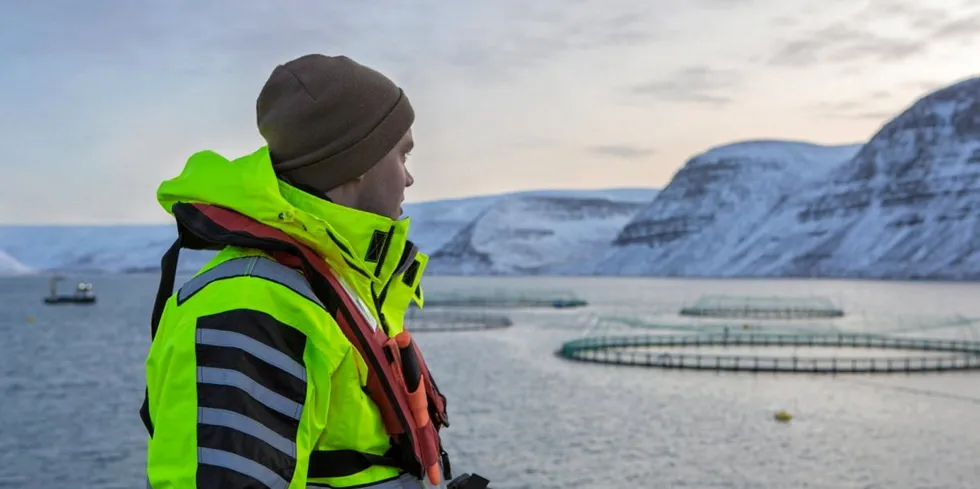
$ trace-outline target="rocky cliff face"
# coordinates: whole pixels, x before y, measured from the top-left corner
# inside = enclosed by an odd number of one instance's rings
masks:
[[[980,93],[980,79],[970,79],[925,96],[880,129],[865,145],[808,152],[809,158],[788,154],[760,156],[758,146],[741,157],[714,158],[707,168],[698,162],[704,155],[689,162],[654,203],[623,230],[615,246],[597,268],[598,273],[627,273],[631,269],[646,274],[729,276],[805,276],[893,278],[980,278]],[[803,175],[803,168],[826,170]]]
[[[611,248],[596,266],[595,273],[617,275],[646,275],[711,276],[725,270],[732,260],[732,251],[738,248],[745,239],[769,221],[774,210],[792,194],[824,177],[835,167],[853,156],[860,149],[859,145],[827,147],[804,143],[781,141],[757,141],[733,144],[712,149],[689,160],[653,202],[645,208],[619,233]]]
[[[980,176],[980,79],[971,79],[930,94],[889,122],[853,157],[804,191],[790,196],[777,208],[772,221],[755,233],[739,251],[739,258],[723,271],[727,274],[896,278],[980,278]]]

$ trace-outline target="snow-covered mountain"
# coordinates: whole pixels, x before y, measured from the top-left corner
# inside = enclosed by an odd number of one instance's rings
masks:
[[[816,186],[836,166],[854,156],[862,146],[854,145],[828,147],[805,143],[781,141],[752,141],[717,147],[690,159],[676,174],[668,186],[618,233],[612,246],[596,266],[595,273],[610,275],[667,275],[684,276],[715,275],[731,263],[731,253],[739,248],[744,239],[772,219],[773,209],[789,196],[808,187]]]
[[[649,208],[626,227],[595,271],[604,274],[624,273],[723,276],[791,276],[976,279],[980,277],[980,77],[958,83],[923,97],[890,121],[863,146],[816,149],[821,156],[780,155],[781,166],[754,150],[735,158],[713,157],[705,169],[694,158]],[[772,143],[757,148],[769,153]],[[817,167],[821,172],[803,174]]]
[[[606,249],[621,227],[658,193],[654,189],[628,189],[622,190],[583,192],[538,192],[515,195],[499,200],[483,211],[448,242],[432,255],[427,271],[436,274],[469,275],[505,274],[574,273],[588,272],[587,265],[593,262],[595,257]]]
[[[54,225],[50,226],[0,226],[0,249],[24,265],[40,271],[47,270],[90,272],[123,272],[133,270],[158,268],[161,257],[176,237],[174,227],[166,225],[63,226]],[[204,262],[203,253],[186,251],[181,254],[181,268]]]
[[[619,200],[651,200],[657,191],[644,188],[622,188],[605,190],[535,190],[453,199],[447,199],[405,205],[405,214],[411,217],[411,238],[421,249],[434,253],[445,245],[476,218],[496,204],[508,200],[528,198],[547,197],[578,199],[601,198],[613,198]]]
[[[8,276],[25,275],[35,273],[35,270],[21,263],[0,249],[0,276]]]
[[[118,226],[0,226],[0,276],[52,270],[91,273],[113,273],[158,270],[162,255],[176,237],[173,225],[122,225]],[[616,189],[612,190],[553,190],[531,191],[407,204],[404,211],[412,220],[410,236],[422,249],[430,253],[436,252],[451,240],[465,227],[496,204],[513,199],[552,197],[566,199],[573,203],[577,200],[590,200],[602,196],[620,196],[624,200],[650,200],[655,192],[647,189]],[[201,266],[213,253],[183,250],[179,267],[181,271],[192,272]]]
[[[949,86],[923,97],[877,132],[853,159],[841,165],[819,184],[786,200],[766,226],[746,240],[737,257],[721,271],[734,275],[848,276],[882,278],[980,279],[980,77]]]
[[[865,144],[827,146],[791,141],[748,141],[716,147],[690,159],[661,193],[648,188],[588,191],[535,191],[406,205],[406,213],[413,218],[411,238],[432,255],[429,270],[435,274],[578,274],[698,276],[787,276],[980,279],[980,78],[966,80],[924,96],[888,123]],[[26,273],[32,270],[86,270],[114,272],[157,269],[160,257],[174,238],[172,225],[96,227],[92,226],[0,227],[0,274]],[[183,253],[182,270],[194,270],[208,257],[202,253]]]

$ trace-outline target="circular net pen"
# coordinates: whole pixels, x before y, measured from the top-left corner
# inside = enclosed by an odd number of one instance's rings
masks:
[[[435,310],[411,308],[406,313],[404,323],[405,329],[413,333],[420,332],[451,332],[480,331],[506,328],[513,325],[512,319],[506,315],[483,311]]]
[[[425,306],[430,307],[481,307],[510,308],[543,307],[556,308],[560,309],[582,307],[588,305],[587,301],[578,297],[574,294],[566,291],[492,289],[494,290],[485,290],[463,291],[457,290],[440,293],[430,293],[425,300]]]
[[[613,316],[603,315],[598,318],[599,328],[612,329],[617,326],[643,330],[671,333],[705,334],[744,333],[762,333],[769,334],[773,333],[790,334],[831,334],[836,333],[841,330],[833,324],[813,322],[778,322],[774,323],[741,321],[737,322],[728,321],[704,323],[682,323],[666,320],[654,320],[622,316]]]
[[[831,335],[760,334],[653,335],[588,337],[566,342],[556,353],[560,356],[572,360],[597,363],[675,369],[728,371],[810,373],[874,373],[929,372],[980,369],[980,342],[973,341],[891,337],[879,335],[841,333]],[[763,348],[782,349],[783,355],[752,353]],[[798,349],[824,351],[823,355],[798,356]],[[732,354],[731,349],[749,350],[749,354]],[[857,356],[844,355],[844,351],[865,353]],[[684,349],[703,349],[707,351],[688,352]],[[900,350],[907,355],[892,355]],[[871,355],[872,351],[886,355]]]
[[[828,299],[824,297],[765,297],[709,295],[700,297],[696,303],[690,306],[682,308],[679,313],[682,316],[721,318],[786,319],[840,318],[844,316],[844,311],[837,307]]]

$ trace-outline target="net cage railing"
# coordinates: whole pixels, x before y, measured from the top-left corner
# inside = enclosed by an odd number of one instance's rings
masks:
[[[937,335],[943,336],[956,332],[961,339],[980,340],[980,318],[955,314],[946,316],[924,315],[881,315],[851,314],[847,319],[822,318],[785,320],[779,319],[677,317],[676,313],[660,311],[625,308],[621,310],[603,311],[594,315],[595,326],[590,331],[596,335],[605,331],[640,330],[651,332],[696,333],[753,332],[762,333],[815,334],[858,333],[898,335],[902,334]]]
[[[693,305],[682,307],[678,313],[683,316],[730,318],[745,318],[768,319],[778,318],[787,319],[812,318],[836,318],[844,316],[844,311],[835,305],[826,297],[762,297],[740,296],[709,295],[700,297]]]
[[[527,290],[491,289],[489,290],[465,290],[435,291],[429,292],[425,300],[426,307],[489,307],[510,308],[533,307],[568,308],[588,306],[587,301],[570,292],[561,290]]]
[[[739,322],[683,323],[668,320],[670,318],[650,319],[611,315],[599,315],[596,320],[598,324],[597,330],[627,327],[640,330],[685,333],[715,333],[752,331],[757,332],[776,332],[788,334],[825,334],[839,332],[840,328],[833,324],[811,323],[759,323],[743,321]]]
[[[582,338],[565,342],[556,353],[560,356],[571,360],[609,364],[681,369],[770,372],[859,373],[919,372],[980,369],[980,342],[975,341],[896,337],[868,334],[804,335],[742,333],[738,334],[602,336]],[[713,354],[638,350],[642,348],[719,347],[795,347],[854,348],[949,353],[941,356],[911,355],[888,357],[817,357]]]
[[[411,332],[430,332],[473,331],[499,329],[509,327],[514,324],[510,316],[489,311],[457,310],[435,310],[410,308],[406,313],[404,321],[405,328]]]

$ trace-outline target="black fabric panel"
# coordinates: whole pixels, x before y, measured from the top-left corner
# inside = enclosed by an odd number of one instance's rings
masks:
[[[226,489],[230,488],[239,489],[269,489],[262,482],[244,474],[221,467],[204,464],[198,465],[196,481],[196,489]]]
[[[408,286],[410,286],[414,283],[415,279],[420,267],[420,262],[416,259],[409,267],[406,271],[403,276],[403,283]]]
[[[266,406],[244,391],[232,386],[208,384],[198,384],[198,407],[228,410],[242,415],[254,420],[289,440],[295,440],[299,425],[299,421]]]
[[[279,321],[270,315],[261,311],[246,309],[236,309],[202,317],[198,319],[197,327],[202,328],[236,332],[247,336],[284,353],[298,363],[305,366],[303,355],[306,344],[306,337],[302,332],[293,327]]]
[[[266,388],[294,402],[301,404],[305,403],[307,386],[306,382],[283,370],[270,364],[239,348],[198,344],[197,349],[197,367],[209,367],[233,370],[239,371]]]
[[[198,424],[198,446],[202,448],[209,448],[229,452],[258,463],[274,472],[287,481],[291,480],[296,464],[295,458],[260,439],[228,427]]]

